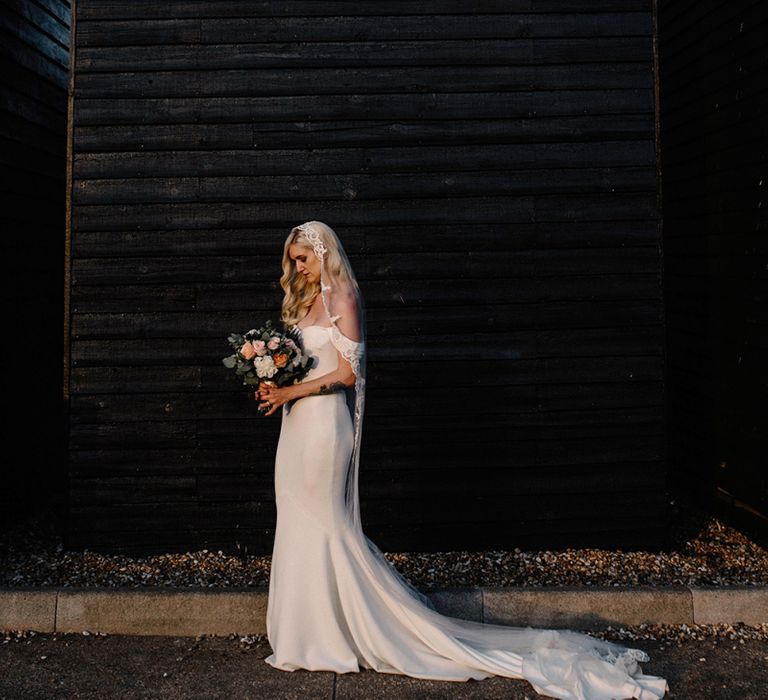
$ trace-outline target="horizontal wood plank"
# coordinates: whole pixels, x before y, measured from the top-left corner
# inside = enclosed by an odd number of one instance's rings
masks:
[[[644,543],[661,538],[666,504],[664,363],[666,350],[655,96],[653,8],[636,0],[555,0],[541,7],[526,1],[391,3],[223,2],[79,2],[73,125],[71,315],[71,412],[68,466],[72,481],[72,542],[136,552],[207,545],[268,554],[274,537],[274,464],[281,417],[260,417],[242,385],[220,362],[230,352],[226,336],[280,316],[282,244],[294,223],[314,218],[330,222],[342,239],[366,299],[368,331],[367,401],[360,480],[365,524],[387,541],[421,547],[572,541]],[[679,32],[683,14],[664,9]]]

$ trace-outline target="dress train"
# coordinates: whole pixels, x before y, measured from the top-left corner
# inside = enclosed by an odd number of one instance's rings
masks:
[[[565,700],[660,700],[669,688],[665,678],[644,674],[638,663],[650,660],[645,652],[575,631],[508,626],[461,619],[437,613],[430,598],[410,584],[361,530],[349,523],[345,508],[345,472],[353,446],[353,424],[343,392],[306,396],[284,407],[275,463],[277,518],[267,612],[267,633],[273,652],[264,662],[285,672],[301,669],[349,673],[367,669],[433,680],[454,681],[481,680],[495,675],[527,680],[538,693]],[[334,370],[339,360],[327,327],[316,325],[301,330],[306,350],[319,360],[304,381]]]

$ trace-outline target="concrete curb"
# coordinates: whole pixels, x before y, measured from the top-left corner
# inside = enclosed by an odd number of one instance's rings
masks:
[[[768,586],[637,586],[633,587],[478,587],[433,590],[428,593],[440,613],[467,619],[508,625],[596,630],[644,623],[689,624],[736,623],[754,624],[768,623]],[[0,629],[48,632],[102,632],[112,634],[176,636],[247,634],[266,633],[267,588],[210,589],[206,588],[63,588],[0,588]]]

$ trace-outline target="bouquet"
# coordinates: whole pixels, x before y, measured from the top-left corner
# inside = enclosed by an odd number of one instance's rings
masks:
[[[276,330],[268,319],[262,327],[250,330],[243,334],[231,333],[227,339],[235,353],[222,359],[224,366],[235,371],[237,375],[242,377],[244,385],[255,392],[263,382],[280,387],[290,385],[303,378],[310,371],[310,358],[301,349],[292,332],[285,333]]]

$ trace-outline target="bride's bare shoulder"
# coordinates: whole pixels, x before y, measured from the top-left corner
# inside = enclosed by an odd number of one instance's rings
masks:
[[[356,295],[349,289],[343,289],[339,294],[336,301],[341,309],[343,307],[346,311],[356,311],[358,307],[358,301]]]
[[[339,310],[333,313],[342,313],[342,309],[348,313],[358,309],[358,301],[357,296],[352,288],[347,284],[339,284],[333,286],[330,296],[331,304],[334,308]]]
[[[351,290],[340,290],[333,303],[333,313],[336,318],[336,324],[341,333],[354,341],[359,342],[361,338],[359,301],[357,297]]]

